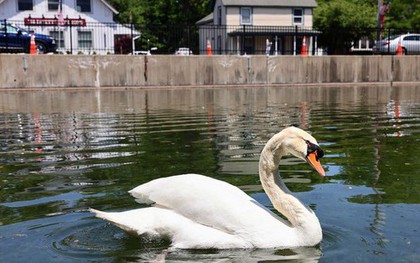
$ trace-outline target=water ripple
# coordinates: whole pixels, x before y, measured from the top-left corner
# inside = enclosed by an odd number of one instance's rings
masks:
[[[0,221],[2,247],[15,251],[15,255],[32,255],[32,251],[16,251],[15,247],[33,248],[33,242],[40,248],[50,247],[48,256],[39,248],[39,261],[62,255],[67,259],[84,259],[118,261],[148,261],[161,257],[175,261],[225,261],[232,262],[293,259],[308,258],[317,261],[321,255],[331,261],[338,261],[348,254],[367,255],[366,246],[373,246],[377,251],[396,254],[412,247],[400,242],[401,236],[410,237],[410,242],[416,243],[412,228],[401,228],[401,222],[419,214],[404,207],[390,220],[391,214],[377,213],[371,208],[405,203],[408,207],[420,203],[418,178],[420,147],[420,94],[418,87],[314,87],[282,87],[209,89],[92,91],[73,93],[44,91],[36,93],[5,92],[1,94],[0,131]],[[314,134],[326,154],[321,161],[328,176],[322,179],[302,160],[289,156],[282,160],[280,171],[288,187],[313,208],[321,220],[324,230],[324,239],[321,246],[304,251],[291,250],[243,251],[165,251],[168,244],[152,243],[126,235],[118,229],[78,211],[91,207],[106,210],[127,210],[137,205],[126,191],[137,185],[161,177],[191,172],[204,174],[230,182],[263,201],[272,210],[271,204],[261,188],[258,175],[258,159],[263,146],[272,135],[288,125],[296,125]],[[379,254],[373,261],[383,261]]]

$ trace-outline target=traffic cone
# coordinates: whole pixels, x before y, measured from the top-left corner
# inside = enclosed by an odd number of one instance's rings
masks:
[[[30,47],[30,54],[32,55],[36,55],[37,53],[37,51],[35,41],[35,35],[33,34],[31,34]]]
[[[307,51],[306,42],[306,38],[304,35],[303,40],[301,52],[301,56],[307,56]]]
[[[397,52],[396,50],[396,55],[403,55],[402,42],[400,37],[400,39],[398,43]]]
[[[212,55],[212,52],[210,40],[207,40],[207,55]]]

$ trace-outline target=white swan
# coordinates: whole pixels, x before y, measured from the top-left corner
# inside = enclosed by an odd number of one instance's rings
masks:
[[[91,209],[97,217],[107,220],[125,230],[140,235],[146,234],[169,238],[173,248],[217,248],[221,249],[230,248],[258,248],[312,246],[318,244],[322,239],[322,232],[320,224],[314,212],[308,207],[302,204],[289,190],[281,180],[278,168],[280,160],[286,154],[290,153],[308,162],[320,175],[326,176],[319,160],[324,154],[317,142],[310,134],[296,127],[288,127],[272,137],[265,146],[261,154],[259,162],[259,174],[262,185],[274,206],[288,221],[278,216],[236,187],[227,183],[201,175],[193,174],[187,174],[157,179],[134,188],[129,193],[140,203],[153,203],[153,207],[142,208],[123,212],[103,212]]]

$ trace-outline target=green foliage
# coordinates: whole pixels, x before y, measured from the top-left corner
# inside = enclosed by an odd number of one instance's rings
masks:
[[[209,0],[202,1],[198,0],[110,0],[110,2],[119,12],[115,19],[122,23],[133,23],[136,29],[142,31],[142,36],[136,44],[143,50],[147,50],[154,46],[158,47],[161,52],[174,52],[176,48],[190,40],[189,35],[181,34],[188,31],[188,27],[194,25],[199,20],[210,13],[209,4]]]
[[[420,30],[420,0],[400,0],[398,1],[391,1],[390,6],[388,13],[386,17],[386,21],[385,23],[387,27],[394,28],[406,29],[411,30],[416,30],[414,29]]]
[[[323,33],[320,37],[320,45],[327,47],[330,54],[340,54],[347,53],[351,46],[352,41],[358,39],[363,36],[369,36],[376,40],[375,32],[377,27],[377,11],[378,0],[372,0],[366,1],[358,0],[317,0],[318,6],[314,12],[314,26]],[[411,0],[389,1],[383,0],[390,5],[385,20],[385,28],[396,29],[403,29],[406,31],[415,32],[419,31],[420,25],[420,2],[417,0]]]
[[[122,23],[144,24],[146,20],[146,15],[148,11],[148,7],[147,0],[113,0],[109,1],[120,13],[116,16],[116,20]]]
[[[154,46],[158,47],[160,53],[172,53],[177,48],[183,46],[193,46],[194,42],[198,41],[198,36],[194,27],[196,22],[210,13],[210,0],[112,0],[108,1],[120,12],[115,19],[121,23],[133,23],[136,29],[142,31],[142,36],[135,45],[142,50],[147,50]],[[319,39],[321,45],[327,47],[330,53],[339,54],[345,53],[350,49],[352,41],[356,40],[362,36],[374,34],[377,26],[377,0],[317,0],[318,6],[314,12],[314,26],[323,33]],[[405,28],[412,32],[420,27],[420,0],[400,0],[398,1],[390,1],[390,8],[386,17],[386,28]]]
[[[376,24],[376,7],[364,2],[355,0],[351,1],[343,0],[335,0],[331,1],[320,1],[318,6],[314,12],[314,26],[323,33],[320,38],[321,45],[326,46],[330,53],[339,54],[346,53],[351,46],[352,41],[356,40],[368,33],[367,29],[375,28]]]

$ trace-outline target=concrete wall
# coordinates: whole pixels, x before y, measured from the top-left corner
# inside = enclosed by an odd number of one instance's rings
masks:
[[[0,88],[49,88],[72,87],[102,87],[125,86],[177,86],[200,85],[245,85],[259,84],[338,83],[389,82],[420,82],[420,56],[325,56],[319,57],[279,56],[275,57],[257,56],[154,56],[100,56],[26,55],[22,54],[14,55],[5,54],[0,56]]]

